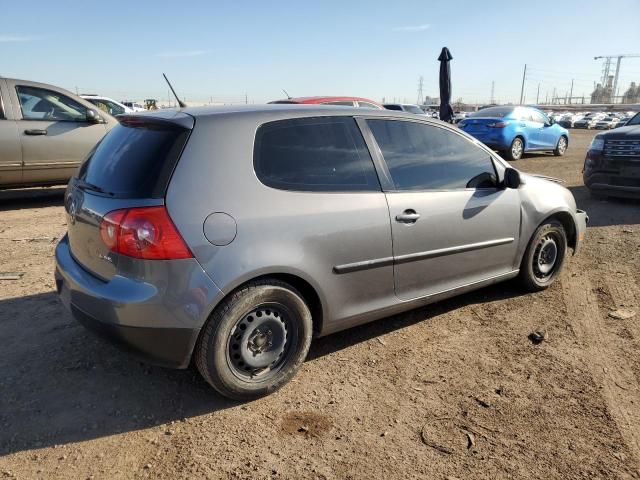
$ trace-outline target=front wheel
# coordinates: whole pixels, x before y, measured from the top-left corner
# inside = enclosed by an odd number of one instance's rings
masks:
[[[512,142],[510,147],[506,152],[507,159],[512,161],[519,160],[522,156],[524,152],[524,145],[523,141],[520,137],[516,137]]]
[[[567,137],[561,136],[558,141],[556,147],[553,152],[555,156],[562,156],[565,154],[567,147],[568,143],[566,138]]]
[[[204,328],[195,350],[196,365],[204,379],[222,395],[235,400],[251,400],[275,391],[291,379],[303,363],[309,350],[313,330],[310,310],[300,293],[290,285],[277,280],[262,280],[251,282],[228,297],[215,309]]]
[[[567,249],[567,239],[563,225],[555,220],[549,220],[540,226],[534,234],[526,250],[522,260],[519,276],[520,281],[527,291],[539,291],[548,288],[558,276],[565,260]]]

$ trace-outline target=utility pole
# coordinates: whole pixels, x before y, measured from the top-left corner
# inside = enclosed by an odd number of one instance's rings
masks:
[[[571,87],[569,97],[569,104],[573,103],[572,102],[573,91],[574,83],[574,79],[572,79],[571,83]]]
[[[540,87],[540,83],[538,83],[537,92],[536,100],[536,104],[539,104],[539,99]]]
[[[522,83],[520,99],[520,105],[524,104],[523,103],[524,95],[524,88],[526,76],[527,65],[525,63],[524,68],[522,80]]]
[[[494,104],[495,102],[494,94],[495,92],[495,81],[492,81],[491,92],[490,100],[490,104]]]
[[[553,90],[552,100],[552,104],[555,104],[557,97],[556,90],[555,86]]]
[[[418,89],[418,93],[417,104],[420,105],[424,102],[423,91],[423,75],[419,77]]]
[[[245,104],[248,104],[248,95],[249,94],[245,93]]]

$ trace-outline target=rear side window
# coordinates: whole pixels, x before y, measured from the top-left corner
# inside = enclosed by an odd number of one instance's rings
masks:
[[[395,186],[396,190],[440,190],[472,188],[495,188],[497,183],[496,172],[489,154],[460,135],[446,129],[415,122],[374,119],[367,122],[381,150]]]
[[[268,123],[260,127],[256,136],[254,159],[254,167],[258,177],[264,184],[278,189],[304,191],[379,191],[380,187],[371,157],[360,131],[352,117],[325,117],[309,119],[295,119]]]
[[[117,197],[132,198],[163,198],[170,178],[189,136],[190,131],[170,124],[158,123],[146,123],[142,124],[121,124],[112,129],[92,151],[80,169],[79,178]]]

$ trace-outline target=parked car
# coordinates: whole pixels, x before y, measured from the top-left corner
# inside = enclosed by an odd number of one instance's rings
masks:
[[[133,101],[122,101],[120,103],[135,112],[144,112],[148,110],[141,104],[137,102]]]
[[[424,111],[417,105],[413,104],[391,104],[387,103],[382,105],[386,110],[402,111],[419,115],[426,115]]]
[[[385,109],[382,105],[372,100],[359,97],[337,96],[317,96],[313,97],[303,97],[291,98],[269,102],[271,104],[307,104],[326,105],[343,106],[378,109]]]
[[[558,124],[564,128],[574,128],[575,124],[575,122],[584,118],[584,115],[580,114],[567,114],[562,117],[558,122]]]
[[[88,153],[110,128],[116,125],[117,121],[107,113],[101,112],[92,104],[68,91],[51,85],[18,79],[0,78],[0,188],[12,188],[66,183]]]
[[[619,121],[618,117],[612,116],[608,116],[596,121],[595,125],[594,126],[595,129],[610,129],[615,128]]]
[[[378,109],[294,107],[290,105],[165,110],[119,117],[120,123],[99,144],[69,184],[65,197],[68,232],[56,247],[56,286],[62,300],[80,322],[126,345],[153,362],[185,369],[193,359],[204,378],[221,394],[236,399],[249,399],[270,393],[291,379],[306,357],[313,336],[322,336],[517,276],[528,291],[546,289],[558,276],[569,250],[578,251],[585,235],[586,214],[577,209],[571,192],[554,181],[519,172],[486,147],[451,125],[410,114]]]
[[[95,105],[103,111],[110,114],[110,115],[114,116],[126,113],[134,113],[133,109],[112,99],[108,97],[93,95],[84,94],[80,96],[94,105]]]
[[[468,113],[466,112],[461,112],[457,111],[459,112],[454,112],[453,121],[453,123],[457,124],[458,123],[467,117]]]
[[[551,151],[557,156],[562,156],[568,147],[569,135],[568,131],[556,123],[539,110],[530,107],[512,106],[498,106],[484,109],[473,113],[458,124],[461,129],[492,148],[503,152],[508,160],[519,160],[525,152],[542,151]]]
[[[599,121],[600,117],[592,116],[586,116],[579,120],[574,123],[574,128],[589,129],[590,129],[594,128],[597,122]]]
[[[583,181],[592,194],[597,197],[608,196],[632,197],[640,198],[640,112],[626,123],[626,125],[608,132],[595,135],[587,151],[583,171]]]

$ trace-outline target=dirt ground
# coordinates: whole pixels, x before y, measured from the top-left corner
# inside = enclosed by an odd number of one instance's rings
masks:
[[[543,293],[525,295],[510,282],[314,341],[309,358],[293,382],[274,395],[245,405],[220,399],[193,370],[175,371],[148,366],[93,337],[67,314],[56,298],[52,274],[55,240],[65,233],[61,188],[36,192],[0,192],[0,272],[24,272],[22,279],[0,282],[0,478],[75,478],[386,479],[498,479],[640,478],[640,201],[592,200],[582,184],[581,167],[592,132],[574,130],[568,155],[561,158],[545,155],[529,156],[517,163],[517,168],[563,178],[591,219],[584,251],[569,261],[560,281]],[[632,319],[612,319],[608,313],[620,307],[638,312]],[[527,337],[534,330],[545,330],[548,338],[536,346]]]

